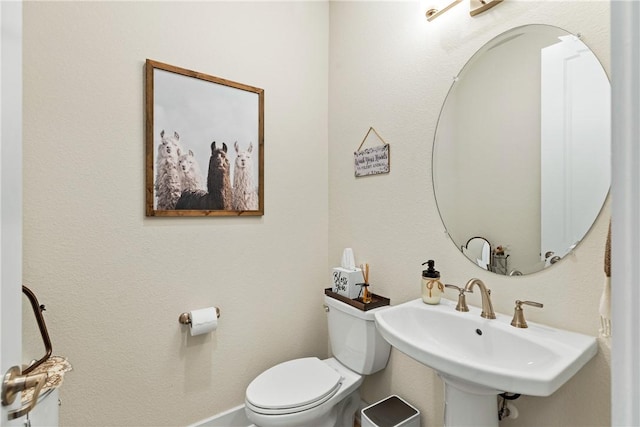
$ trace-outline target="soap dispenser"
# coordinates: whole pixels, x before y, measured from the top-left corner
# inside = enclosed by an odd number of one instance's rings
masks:
[[[435,260],[429,260],[421,265],[429,264],[427,270],[422,270],[421,290],[423,303],[435,305],[440,303],[441,296],[444,292],[444,286],[440,281],[440,273],[435,270]]]

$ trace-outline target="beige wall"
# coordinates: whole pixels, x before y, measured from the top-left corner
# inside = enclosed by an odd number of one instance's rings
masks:
[[[328,279],[327,260],[328,229],[327,120],[328,3],[207,2],[29,2],[24,2],[24,279],[47,306],[46,314],[55,354],[67,355],[74,368],[62,389],[61,425],[187,425],[242,403],[247,383],[265,368],[292,357],[327,356],[326,327],[321,288]],[[144,218],[144,150],[143,67],[146,57],[265,89],[265,216],[255,218]],[[217,333],[193,338],[176,322],[181,312],[217,304],[223,312]]]
[[[46,315],[56,354],[67,355],[75,367],[62,388],[61,425],[185,425],[242,403],[245,387],[258,372],[284,359],[309,355],[326,356],[326,327],[320,297],[330,267],[339,263],[343,247],[354,247],[358,262],[370,262],[373,290],[399,303],[418,297],[420,263],[433,257],[446,282],[459,284],[476,275],[492,286],[495,310],[510,314],[515,298],[542,301],[546,308],[527,310],[528,319],[596,336],[608,207],[577,251],[551,270],[513,280],[484,273],[465,260],[444,234],[431,189],[431,144],[439,111],[453,77],[482,44],[508,28],[529,23],[546,23],[584,34],[584,40],[609,70],[608,2],[523,2],[512,0],[479,17],[470,19],[463,4],[428,25],[420,15],[418,2],[226,2],[24,2],[24,278],[48,307]],[[165,219],[144,217],[144,153],[143,66],[145,57],[265,88],[265,216],[261,218],[205,218]],[[609,424],[609,353],[605,342],[596,358],[551,398],[520,398],[520,418],[503,425],[535,426],[605,425]],[[423,425],[442,425],[442,384],[433,372],[394,350],[387,370],[364,381],[363,396],[368,402],[396,392],[423,410]],[[372,125],[392,146],[391,174],[354,180],[351,155]],[[177,324],[178,313],[216,303],[223,311],[217,333],[191,339]]]
[[[479,277],[492,288],[495,310],[511,314],[517,298],[544,302],[544,309],[527,309],[528,319],[596,336],[599,325],[598,305],[603,278],[603,256],[609,213],[608,206],[575,253],[550,270],[518,278],[502,277],[481,271],[466,260],[446,236],[434,200],[431,177],[431,147],[439,112],[453,78],[473,53],[491,38],[512,27],[532,23],[552,24],[582,36],[609,71],[609,2],[537,2],[505,1],[491,11],[474,18],[469,17],[466,1],[429,24],[421,17],[418,2],[335,2],[331,4],[330,26],[329,215],[330,222],[329,263],[337,264],[343,247],[353,247],[358,262],[370,262],[372,290],[387,296],[396,304],[419,297],[420,264],[430,258],[435,259],[446,283],[464,284],[470,277]],[[600,352],[584,369],[550,398],[522,397],[516,403],[520,411],[519,419],[503,421],[504,426],[602,426],[610,424],[610,354],[606,343],[601,343]],[[387,370],[364,380],[363,399],[372,402],[391,393],[398,393],[423,411],[423,426],[441,426],[443,414],[443,385],[433,371],[394,350]],[[391,146],[391,174],[357,180],[353,178],[352,155],[370,126],[374,126]],[[472,305],[479,305],[478,297],[467,298]],[[447,325],[424,325],[443,328]]]

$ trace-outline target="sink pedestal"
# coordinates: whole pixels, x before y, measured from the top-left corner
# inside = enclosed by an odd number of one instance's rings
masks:
[[[496,390],[469,383],[454,377],[439,373],[445,385],[445,400],[444,427],[468,426],[485,427],[498,427],[498,419],[497,396],[500,392]]]

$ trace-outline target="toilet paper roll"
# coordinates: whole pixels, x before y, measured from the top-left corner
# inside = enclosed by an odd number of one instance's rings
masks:
[[[191,336],[201,335],[216,330],[218,325],[218,320],[215,306],[202,309],[196,310],[190,312],[191,322],[190,331]]]

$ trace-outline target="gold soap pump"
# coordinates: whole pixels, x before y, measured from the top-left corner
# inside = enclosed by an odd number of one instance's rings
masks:
[[[429,260],[421,265],[428,264],[428,269],[422,271],[421,289],[423,302],[427,304],[435,305],[440,303],[441,296],[444,292],[444,286],[440,280],[440,273],[435,270],[435,260]]]

